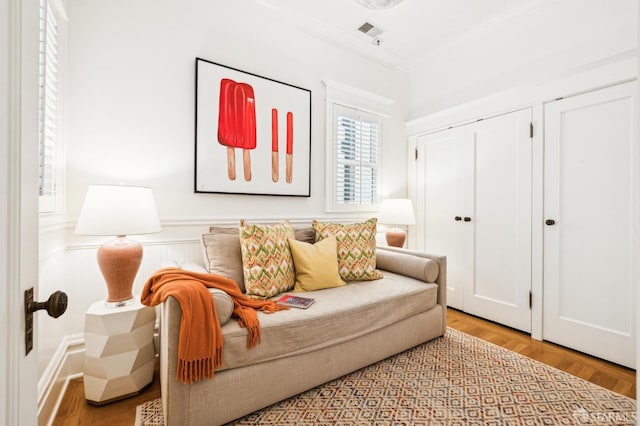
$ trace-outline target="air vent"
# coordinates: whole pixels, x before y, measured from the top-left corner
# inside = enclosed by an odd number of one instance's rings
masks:
[[[363,23],[357,30],[361,32],[372,38],[375,38],[379,36],[383,31],[379,28],[374,25],[374,24],[367,22]]]

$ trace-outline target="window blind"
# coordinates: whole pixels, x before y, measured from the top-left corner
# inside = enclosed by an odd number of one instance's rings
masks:
[[[341,107],[336,109],[336,126],[337,130],[336,137],[336,203],[341,204],[370,205],[377,205],[379,132],[380,128],[380,117],[371,114],[367,114],[351,108]]]
[[[58,72],[58,27],[55,13],[51,4],[46,0],[40,0],[40,23],[39,54],[39,94],[40,102],[39,125],[39,178],[40,182],[39,189],[40,196],[55,196],[55,158],[57,131],[58,82],[57,78]]]

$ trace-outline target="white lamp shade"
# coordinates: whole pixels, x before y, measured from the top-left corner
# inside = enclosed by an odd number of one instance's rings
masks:
[[[91,185],[88,189],[75,230],[75,234],[88,235],[107,235],[111,236],[144,234],[159,232],[161,227],[152,191],[151,188],[119,185]]]
[[[384,199],[382,202],[378,218],[378,222],[382,224],[399,225],[415,225],[415,217],[411,199]]]

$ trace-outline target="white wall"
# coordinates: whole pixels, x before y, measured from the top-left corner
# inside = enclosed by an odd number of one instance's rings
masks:
[[[413,119],[501,91],[527,84],[537,83],[557,78],[604,59],[629,54],[637,47],[636,23],[637,19],[637,0],[539,0],[531,3],[513,15],[500,17],[479,27],[475,28],[412,65],[410,72],[411,90],[409,119]]]
[[[386,127],[383,155],[385,168],[403,170],[406,161],[401,141],[405,139],[402,125],[406,116],[406,75],[317,39],[291,27],[258,3],[250,0],[124,1],[70,0],[67,5],[69,20],[68,60],[66,190],[68,219],[76,218],[88,184],[125,182],[153,187],[161,219],[299,217],[321,216],[324,212],[324,79],[330,79],[397,100],[394,113]],[[199,57],[312,90],[312,143],[311,198],[193,194],[194,139],[194,57]],[[384,183],[383,193],[405,191],[406,179],[403,173],[389,173]]]

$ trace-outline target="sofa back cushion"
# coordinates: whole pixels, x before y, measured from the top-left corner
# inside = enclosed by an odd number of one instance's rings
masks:
[[[208,272],[218,274],[234,280],[245,294],[246,292],[243,268],[239,231],[239,227],[230,227],[210,226],[209,233],[202,236],[203,263]],[[302,241],[312,244],[315,243],[315,230],[311,227],[294,229],[295,240]]]
[[[202,235],[202,244],[204,265],[208,272],[218,274],[231,279],[235,281],[243,292],[246,292],[242,264],[242,258],[238,228],[231,228],[211,227],[209,234]]]

